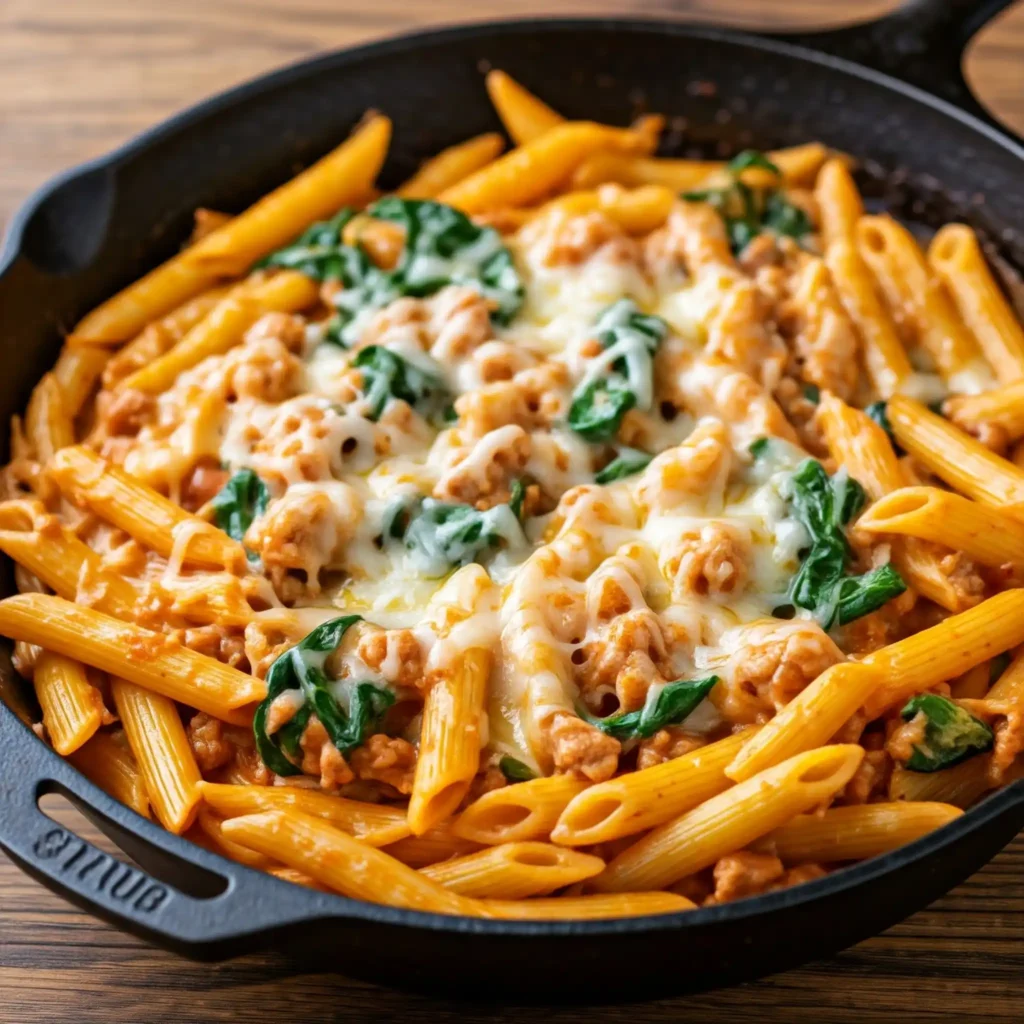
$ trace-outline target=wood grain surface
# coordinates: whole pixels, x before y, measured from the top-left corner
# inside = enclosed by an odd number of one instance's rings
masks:
[[[154,949],[82,914],[22,874],[0,855],[0,1023],[71,1022],[111,1024],[274,1021],[533,1022],[572,1024],[611,1022],[758,1022],[1021,1021],[1024,1017],[1024,848],[1023,836],[978,874],[943,899],[894,928],[836,957],[731,990],[678,1000],[603,1009],[516,1009],[442,1002],[367,986],[336,974],[299,974],[272,956],[253,956],[217,966],[199,966]],[[35,0],[0,0],[0,224],[32,189],[61,169],[98,155],[182,107],[274,67],[323,51],[422,26],[498,16],[629,12],[756,27],[830,26],[875,15],[891,7],[891,0],[516,0],[513,4],[490,0],[465,5],[450,0]],[[983,100],[1006,122],[1024,133],[1024,8],[1023,3],[984,30],[968,52],[967,74]],[[60,820],[103,845],[94,830],[71,812],[59,811]],[[0,752],[0,771],[17,771]]]

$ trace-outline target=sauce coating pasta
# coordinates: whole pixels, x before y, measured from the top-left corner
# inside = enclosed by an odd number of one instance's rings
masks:
[[[1024,506],[1013,391],[1024,374],[1023,334],[967,225],[945,227],[926,254],[892,217],[865,214],[846,160],[819,143],[717,163],[653,157],[664,119],[649,115],[627,128],[568,121],[499,71],[487,87],[513,143],[487,133],[443,151],[391,195],[375,188],[392,129],[375,114],[323,160],[235,217],[202,210],[193,244],[82,320],[14,425],[11,458],[1,475],[0,548],[16,562],[19,595],[0,602],[0,628],[38,697],[37,732],[99,783],[173,830],[278,877],[393,905],[466,915],[529,918],[667,913],[751,896],[818,877],[942,827],[973,799],[1019,775],[1024,715]]]

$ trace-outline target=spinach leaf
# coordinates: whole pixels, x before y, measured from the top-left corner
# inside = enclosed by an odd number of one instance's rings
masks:
[[[385,513],[382,534],[385,545],[398,542],[411,557],[416,571],[430,578],[438,578],[458,567],[479,561],[504,545],[526,543],[519,519],[522,505],[522,493],[517,490],[515,481],[510,502],[481,511],[468,504],[443,502],[432,498],[419,496],[401,499]]]
[[[391,350],[379,345],[371,345],[359,350],[351,365],[360,370],[363,378],[363,391],[369,406],[368,417],[374,421],[378,421],[390,399],[402,399],[427,419],[439,421],[450,398],[447,388],[439,376],[432,375]]]
[[[633,448],[623,447],[619,451],[615,458],[595,474],[594,480],[597,484],[604,485],[626,478],[642,471],[651,461],[653,457],[647,453]]]
[[[992,747],[994,739],[993,731],[986,723],[968,713],[946,697],[926,693],[915,696],[902,708],[901,717],[908,722],[922,712],[926,719],[923,742],[914,746],[912,755],[905,764],[907,769],[919,772],[931,772],[948,768]]]
[[[808,383],[803,386],[802,391],[805,398],[814,404],[818,404],[820,401],[820,388],[816,385]]]
[[[506,780],[512,783],[529,781],[538,777],[536,773],[527,765],[511,756],[505,755],[499,760],[499,767]]]
[[[762,457],[768,453],[770,447],[771,439],[767,437],[760,437],[750,444],[748,450],[751,456],[756,460]]]
[[[596,337],[604,351],[592,359],[586,373],[574,392],[568,418],[569,427],[591,442],[605,441],[615,436],[626,412],[635,407],[645,411],[652,407],[654,395],[653,356],[668,331],[668,324],[660,317],[642,314],[633,300],[623,298],[602,312],[595,326]]]
[[[240,542],[254,519],[266,512],[270,497],[268,489],[258,475],[251,469],[242,469],[234,474],[214,497],[211,502],[215,524],[232,538]]]
[[[580,717],[607,734],[621,740],[650,737],[666,726],[683,722],[705,698],[719,679],[713,675],[702,679],[674,681],[660,688],[650,687],[644,706],[640,710],[602,718],[592,716],[584,709],[580,709]]]
[[[802,556],[802,562],[790,585],[788,596],[794,606],[813,611],[823,628],[828,629],[837,623],[843,625],[875,610],[905,590],[906,586],[896,569],[888,564],[858,577],[845,576],[845,571],[852,554],[844,530],[866,501],[863,488],[842,470],[830,479],[820,463],[808,458],[797,467],[790,480],[789,504],[794,515],[806,529],[812,540],[811,546]]]
[[[813,231],[813,225],[804,211],[789,201],[780,188],[754,189],[742,181],[741,172],[753,167],[763,168],[781,179],[780,169],[763,154],[753,150],[748,150],[741,153],[728,164],[726,169],[732,180],[726,187],[682,193],[687,201],[706,202],[713,206],[723,218],[732,251],[737,255],[756,237],[764,231],[800,240]]]
[[[616,436],[624,414],[637,405],[637,396],[629,387],[628,382],[617,374],[606,378],[595,378],[575,391],[568,415],[568,426],[588,441],[597,442],[606,441]]]
[[[302,734],[312,715],[316,713],[333,744],[344,754],[361,745],[372,731],[378,728],[383,715],[394,702],[394,694],[368,681],[357,681],[346,687],[347,707],[343,707],[324,671],[327,656],[339,646],[347,630],[362,618],[358,615],[348,615],[329,620],[309,633],[299,644],[280,655],[271,666],[266,678],[267,696],[256,710],[253,725],[256,747],[264,763],[279,776],[301,775],[301,770],[294,761],[299,759]],[[266,722],[270,707],[277,697],[289,690],[301,690],[303,705],[292,719],[272,735],[266,733]]]
[[[376,266],[361,245],[345,245],[341,236],[353,213],[345,209],[331,220],[315,224],[293,243],[269,255],[258,266],[293,268],[319,281],[338,280],[345,286],[331,299],[337,312],[325,329],[324,339],[347,348],[357,341],[368,316],[400,296],[426,297],[450,284],[474,286],[492,305],[491,319],[500,324],[508,324],[518,312],[524,299],[524,287],[507,248],[494,228],[479,227],[458,210],[433,201],[385,197],[364,211],[367,217],[399,224],[406,231],[403,252],[394,270],[384,270]]]

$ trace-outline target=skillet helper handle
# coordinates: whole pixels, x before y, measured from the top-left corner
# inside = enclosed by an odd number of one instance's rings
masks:
[[[267,946],[281,932],[313,918],[338,915],[338,898],[271,879],[222,859],[146,821],[112,799],[35,740],[36,750],[0,778],[0,848],[29,874],[81,908],[147,940],[196,959],[213,960]],[[69,797],[108,834],[131,840],[123,844],[137,861],[147,864],[165,878],[186,879],[192,895],[138,867],[123,863],[43,814],[37,803],[39,796],[53,791]],[[0,750],[25,749],[24,737],[14,734],[26,728],[0,703]]]
[[[991,115],[977,100],[963,73],[963,59],[970,41],[982,28],[1004,10],[1012,6],[1017,0],[906,0],[891,13],[878,19],[837,29],[814,32],[788,33],[776,37],[834,56],[846,59],[891,76],[947,101],[1005,134],[1017,139],[1014,132]]]

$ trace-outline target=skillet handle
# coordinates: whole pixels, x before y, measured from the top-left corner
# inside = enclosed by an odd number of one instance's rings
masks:
[[[822,31],[780,34],[774,37],[854,62],[891,76],[943,99],[1018,141],[1016,133],[991,115],[976,98],[963,74],[963,58],[970,41],[983,27],[1005,9],[1013,5],[1016,0],[905,0],[897,9],[882,18],[841,28]]]
[[[149,941],[196,959],[211,960],[266,947],[302,922],[346,915],[339,898],[279,881],[223,859],[146,821],[97,788],[40,742],[0,702],[0,750],[12,753],[10,768],[0,779],[0,846],[24,871],[79,907]],[[49,818],[38,807],[39,796],[53,791],[66,796],[146,870],[123,863]]]

